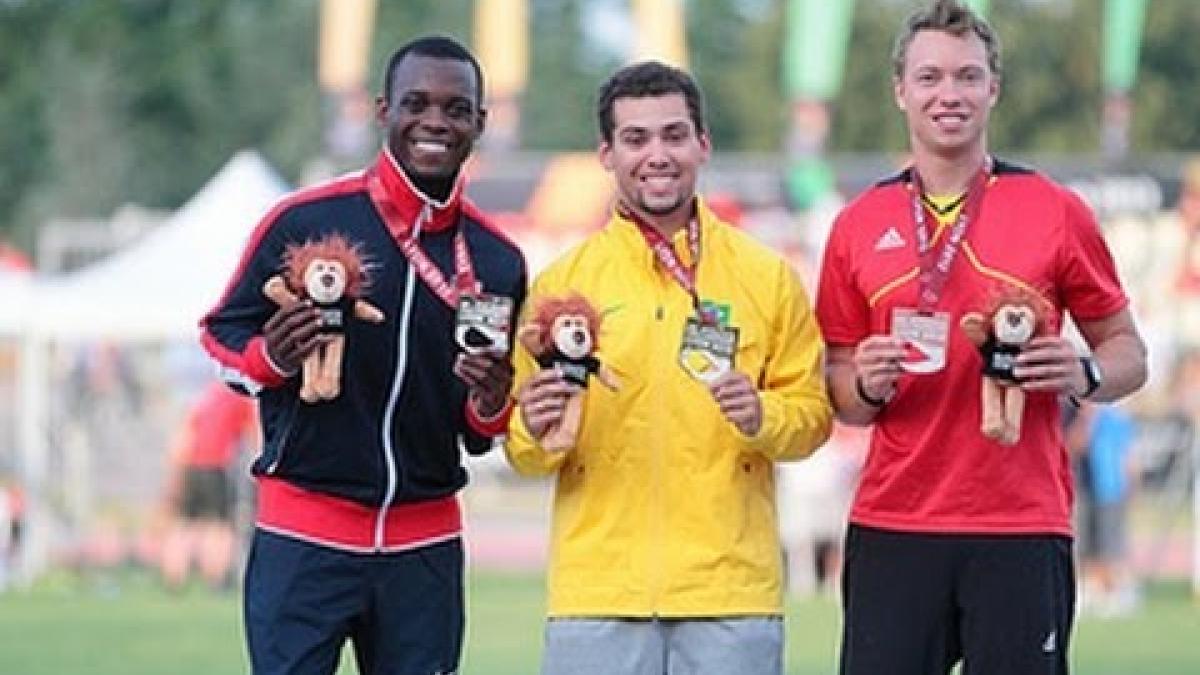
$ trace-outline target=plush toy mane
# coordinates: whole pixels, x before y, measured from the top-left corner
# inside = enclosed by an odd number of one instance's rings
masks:
[[[1045,297],[1031,290],[1016,286],[1007,285],[993,288],[988,298],[983,314],[990,320],[1003,305],[1020,305],[1032,307],[1036,321],[1033,335],[1045,335],[1049,328],[1049,321],[1052,314],[1052,307]]]
[[[583,316],[587,320],[593,343],[593,349],[599,349],[599,329],[601,316],[587,299],[578,293],[572,293],[560,298],[549,297],[543,299],[538,305],[530,322],[540,330],[541,342],[543,348],[551,342],[553,338],[551,332],[554,320],[559,316],[570,314]]]
[[[351,245],[341,234],[331,234],[318,241],[308,241],[303,244],[288,244],[283,256],[283,261],[285,280],[288,287],[297,291],[305,289],[304,273],[315,258],[334,260],[342,264],[347,273],[345,296],[353,298],[360,297],[369,282],[367,278],[367,269],[359,244]]]

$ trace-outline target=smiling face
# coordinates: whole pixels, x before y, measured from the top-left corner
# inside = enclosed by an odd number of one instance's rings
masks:
[[[602,141],[599,148],[600,160],[606,169],[613,172],[621,201],[649,223],[667,232],[680,228],[689,218],[699,167],[707,161],[711,150],[708,137],[696,129],[682,94],[617,99],[613,106],[614,129],[611,141]]]
[[[408,175],[415,180],[449,178],[454,176],[471,151],[475,141],[483,130],[485,115],[479,104],[479,92],[474,70],[469,62],[455,59],[409,54],[398,63],[391,74],[391,101],[381,97],[376,100],[376,118],[386,133],[388,149]]]
[[[987,125],[991,109],[997,101],[999,89],[998,77],[989,69],[987,50],[982,40],[972,31],[959,36],[939,30],[921,30],[914,35],[905,52],[903,71],[894,81],[894,92],[897,105],[905,114],[913,151],[918,154],[927,153],[951,159],[985,152]]]

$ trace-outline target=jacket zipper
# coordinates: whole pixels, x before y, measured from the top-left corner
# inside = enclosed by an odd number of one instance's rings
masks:
[[[416,280],[415,268],[410,261],[407,267],[404,298],[397,333],[397,360],[396,371],[380,431],[384,455],[387,479],[384,496],[376,517],[374,537],[374,548],[378,551],[383,551],[385,544],[385,533],[386,515],[395,497],[398,485],[402,478],[400,466],[395,457],[392,431],[396,407],[406,374],[408,358],[407,353],[409,328],[414,301]],[[422,209],[414,225],[411,237],[416,238],[420,236],[422,225],[432,213],[427,203]]]
[[[660,612],[659,600],[662,595],[662,582],[665,566],[664,554],[665,538],[665,505],[663,496],[665,488],[663,481],[664,444],[663,431],[667,424],[656,425],[656,437],[651,450],[651,472],[653,488],[654,509],[652,513],[651,568],[650,602],[652,615],[657,617]],[[660,325],[655,332],[659,340],[670,340],[663,329],[668,324],[666,320],[670,289],[664,287],[664,277],[656,266],[651,270],[656,283],[657,294],[655,313],[655,322]],[[658,359],[654,379],[660,383],[665,379],[663,361]]]
[[[285,449],[287,446],[287,441],[295,424],[295,420],[300,402],[299,398],[293,399],[291,415],[289,415],[290,421],[283,431],[278,446],[279,450],[273,462],[267,467],[266,472],[269,475],[274,475],[282,461]]]

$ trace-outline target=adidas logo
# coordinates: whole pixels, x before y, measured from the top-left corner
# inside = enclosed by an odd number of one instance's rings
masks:
[[[1043,653],[1050,654],[1054,653],[1057,649],[1057,631],[1051,630],[1042,644],[1042,649]]]
[[[906,242],[894,225],[888,228],[880,237],[877,241],[874,248],[875,251],[885,251],[904,247]]]

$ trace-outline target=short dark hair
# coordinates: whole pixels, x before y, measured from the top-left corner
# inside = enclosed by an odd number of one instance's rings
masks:
[[[706,133],[703,95],[695,80],[683,70],[655,61],[644,61],[627,66],[617,71],[599,87],[596,105],[596,115],[602,139],[606,142],[612,142],[614,130],[614,106],[617,99],[655,97],[680,93],[684,98],[690,117],[699,133]]]
[[[484,96],[484,83],[482,70],[475,56],[459,42],[450,37],[439,35],[434,35],[416,38],[396,50],[389,59],[384,75],[383,87],[384,99],[391,104],[393,74],[406,56],[411,55],[458,60],[469,63],[474,71],[477,85],[477,105],[482,105]]]
[[[999,75],[1001,71],[1000,42],[998,36],[988,22],[956,0],[935,0],[931,6],[910,15],[895,40],[892,55],[894,74],[897,78],[903,75],[907,51],[916,34],[921,31],[930,30],[945,32],[957,37],[962,37],[972,31],[984,44],[989,68],[993,75]]]

